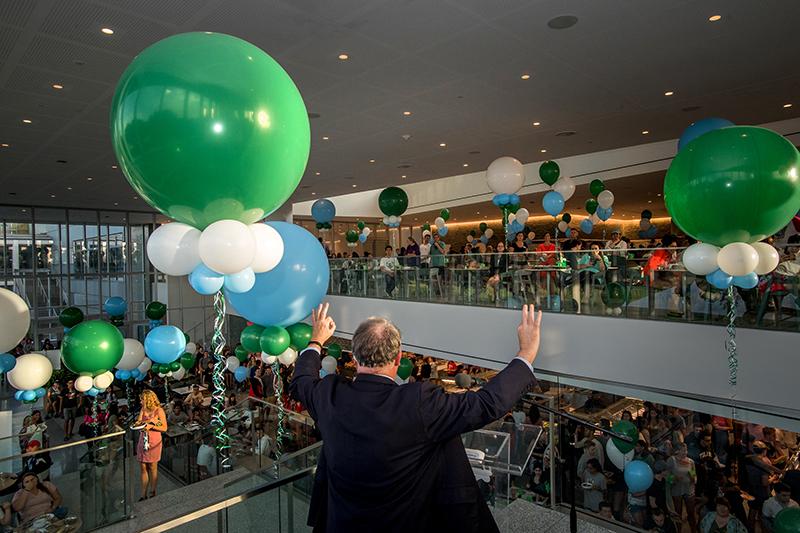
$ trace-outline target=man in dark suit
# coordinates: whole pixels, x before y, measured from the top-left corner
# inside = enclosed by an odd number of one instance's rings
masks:
[[[320,347],[333,335],[336,326],[324,304],[312,313],[312,341],[296,362],[289,392],[308,409],[323,436],[323,456],[318,467],[309,520],[315,531],[344,532],[490,532],[499,531],[480,492],[460,438],[460,434],[478,429],[506,414],[526,389],[535,382],[532,366],[538,351],[541,312],[535,313],[532,305],[523,307],[522,321],[518,328],[519,352],[509,365],[478,391],[450,395],[431,383],[414,383],[398,386],[395,380],[401,357],[400,333],[387,319],[370,318],[359,326],[353,336],[353,354],[358,366],[357,377],[352,382],[333,374],[320,379]]]

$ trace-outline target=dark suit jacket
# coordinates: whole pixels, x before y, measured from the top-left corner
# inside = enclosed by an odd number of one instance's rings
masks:
[[[292,396],[304,405],[316,422],[323,438],[323,459],[318,467],[309,520],[315,531],[344,532],[404,532],[423,533],[429,531],[489,532],[498,530],[481,495],[460,438],[461,434],[482,427],[507,413],[525,390],[536,380],[525,362],[514,360],[479,391],[447,395],[441,388],[429,383],[412,383],[400,386],[384,376],[360,374],[352,382],[334,374],[319,379],[320,357],[315,350],[306,350],[297,359],[290,389]]]

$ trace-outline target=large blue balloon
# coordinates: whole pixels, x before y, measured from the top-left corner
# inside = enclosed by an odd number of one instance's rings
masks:
[[[248,376],[248,368],[244,366],[240,366],[235,369],[234,374],[235,380],[238,382],[243,382]]]
[[[226,298],[235,311],[251,322],[263,326],[268,325],[287,326],[301,321],[309,315],[312,309],[319,305],[327,291],[329,280],[329,264],[324,250],[315,236],[300,226],[284,222],[266,222],[279,233],[285,245],[282,259],[275,268],[267,272],[257,274],[255,284],[251,290],[245,293],[235,293],[225,290]]]
[[[214,294],[222,288],[225,281],[225,276],[210,269],[205,264],[201,263],[190,273],[188,278],[190,286],[198,293],[204,295],[210,295]]]
[[[587,234],[591,234],[593,230],[593,225],[592,221],[587,218],[584,218],[580,223],[580,230]]]
[[[12,355],[8,353],[0,354],[0,373],[8,372],[14,368],[16,364],[16,358]]]
[[[186,338],[183,332],[177,327],[170,325],[163,325],[152,329],[147,335],[144,343],[145,353],[154,363],[167,364],[176,360],[185,352],[186,342]]]
[[[635,460],[625,465],[624,472],[624,478],[630,493],[637,493],[646,491],[651,485],[653,481],[653,472],[649,465],[645,462],[639,460]]]
[[[110,317],[114,317],[123,316],[127,309],[127,303],[124,298],[118,296],[114,296],[106,299],[104,303],[104,309]]]
[[[321,223],[331,222],[334,218],[336,213],[335,206],[329,199],[319,199],[312,204],[311,212],[313,217],[316,222]]]
[[[719,269],[706,276],[706,280],[715,288],[723,290],[728,288],[732,285],[733,281],[733,277]]]
[[[598,217],[601,221],[607,221],[611,216],[613,212],[613,208],[609,207],[610,208],[606,208],[600,207],[598,206],[596,213]]]
[[[545,211],[552,216],[556,216],[564,209],[564,198],[558,191],[549,191],[543,198],[542,203]]]
[[[735,125],[731,121],[721,118],[711,117],[709,118],[702,119],[691,124],[684,130],[679,139],[678,146],[678,151],[680,151],[693,140],[708,132]]]

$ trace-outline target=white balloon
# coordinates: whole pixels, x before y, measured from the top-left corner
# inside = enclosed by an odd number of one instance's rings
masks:
[[[390,215],[389,218],[390,223],[395,224],[393,223],[397,223],[401,220],[400,219],[399,217],[394,215]]]
[[[30,326],[30,311],[28,306],[22,298],[15,293],[6,289],[0,289],[0,353],[7,352],[15,348],[27,333]]]
[[[150,358],[145,357],[145,358],[140,364],[137,368],[140,372],[143,375],[148,374],[147,373],[150,369],[152,365],[152,360],[148,359]]]
[[[21,356],[17,358],[15,367],[6,374],[10,385],[19,390],[33,390],[41,387],[48,382],[52,374],[53,368],[49,359],[45,356],[40,354],[30,353]]]
[[[641,219],[639,223],[639,227],[641,231],[645,231],[649,229],[650,228],[652,224],[651,225],[650,219],[643,219],[645,218]]]
[[[370,227],[367,226],[366,225],[362,231],[362,234],[368,236],[370,235],[372,231]]]
[[[484,233],[487,239],[493,238],[494,232],[492,228],[487,228]]]
[[[599,206],[605,208],[609,208],[613,205],[614,201],[614,196],[612,192],[608,190],[603,190],[597,197],[597,201]]]
[[[435,226],[440,229],[445,226],[445,222],[443,218],[441,217],[437,217],[434,222]]]
[[[562,221],[559,222],[557,226],[559,231],[563,233],[566,232],[569,227],[568,223],[562,220]]]
[[[277,360],[277,356],[273,356],[268,354],[262,351],[261,356],[262,361],[266,364],[271,365]]]
[[[172,372],[172,376],[171,377],[175,380],[181,380],[185,376],[186,370],[186,369],[182,367],[178,370]]]
[[[384,225],[388,225],[390,222],[389,218],[388,216],[384,216],[383,221]]]
[[[571,177],[561,176],[556,182],[553,186],[553,190],[559,193],[563,197],[564,201],[568,200],[574,195],[576,187]]]
[[[123,355],[119,362],[117,363],[116,368],[129,371],[137,368],[141,364],[145,357],[144,347],[137,339],[125,338],[124,343]]]
[[[522,187],[525,178],[523,164],[513,157],[504,156],[497,159],[490,164],[486,172],[488,187],[496,194],[514,194]]]
[[[596,225],[600,223],[601,221],[599,217],[596,213],[593,213],[589,218],[593,225]]]
[[[725,245],[718,253],[717,260],[720,269],[724,272],[731,276],[742,276],[754,271],[759,263],[759,255],[755,248],[746,243],[740,242]]]
[[[296,360],[298,355],[296,351],[290,347],[286,349],[283,353],[278,356],[280,363],[286,366],[290,366]]]
[[[473,236],[468,234],[466,237],[466,239],[468,243],[472,243],[474,239],[474,237]]]
[[[165,374],[162,375],[166,377],[171,377],[173,376],[173,372],[172,371],[169,371]]]
[[[226,360],[225,365],[227,370],[231,372],[234,372],[240,365],[240,363],[238,359],[234,356],[229,356]]]
[[[508,225],[509,224],[513,223],[516,219],[516,215],[513,213],[509,213],[507,221]]]
[[[758,264],[754,270],[757,275],[764,275],[773,271],[777,266],[780,260],[777,250],[770,244],[763,242],[752,243],[751,245],[757,252],[759,259]]]
[[[270,271],[277,266],[283,256],[284,250],[284,243],[279,233],[272,227],[263,223],[258,223],[249,225],[255,244],[255,249],[254,258],[251,266],[254,272],[258,273]]]
[[[255,241],[253,235],[248,226],[236,220],[220,220],[213,223],[204,229],[199,240],[199,250],[200,258],[207,267],[216,272],[223,274],[235,274],[252,265],[255,253]]]
[[[705,243],[695,243],[687,248],[683,253],[682,261],[686,269],[690,272],[697,275],[704,276],[713,272],[719,268],[717,258],[720,249],[713,245]]]
[[[199,241],[202,233],[194,227],[182,223],[174,222],[160,226],[150,236],[147,242],[147,250],[148,258],[157,270],[171,276],[181,276],[190,274],[201,262],[199,251]]]
[[[529,217],[529,213],[528,209],[524,208],[521,208],[516,212],[515,217],[516,221],[521,224],[524,225],[527,221]]]
[[[93,378],[93,384],[97,389],[104,390],[112,384],[114,377],[113,373],[107,371]]]
[[[633,460],[634,456],[634,449],[624,454],[617,448],[612,439],[608,439],[606,446],[606,452],[607,456],[618,469],[624,471],[625,465]]]
[[[337,369],[337,360],[331,356],[327,356],[322,359],[321,364],[322,369],[326,371],[329,374],[334,374]]]
[[[195,355],[197,351],[197,347],[195,343],[193,342],[187,342],[186,345],[185,349],[185,353],[189,353],[193,355]]]
[[[82,375],[75,379],[74,385],[76,390],[79,392],[85,392],[93,387],[93,380],[91,376],[87,375]]]

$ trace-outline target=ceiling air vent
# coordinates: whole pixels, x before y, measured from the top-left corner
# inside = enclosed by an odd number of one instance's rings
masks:
[[[564,130],[566,131],[561,131],[556,133],[555,136],[558,137],[570,137],[576,135],[576,132],[571,130]]]
[[[412,167],[412,165],[407,163],[403,163],[397,166],[399,167],[396,168],[403,169],[407,169]]]
[[[578,22],[578,17],[571,15],[561,15],[563,16],[558,16],[548,21],[547,25],[552,29],[559,30],[567,29],[573,26]]]

